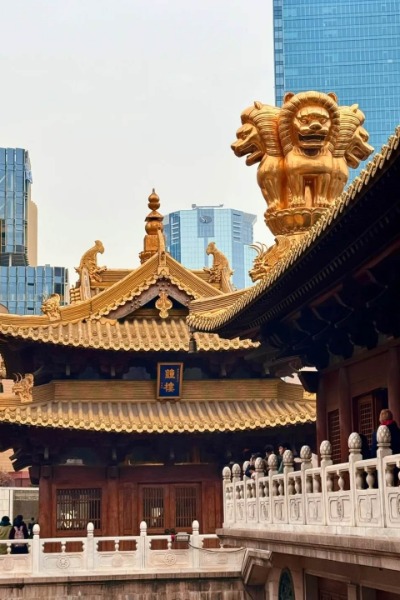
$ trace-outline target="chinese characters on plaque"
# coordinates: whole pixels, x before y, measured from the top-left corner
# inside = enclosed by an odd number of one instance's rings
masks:
[[[175,400],[181,398],[182,389],[183,363],[158,363],[157,374],[157,399],[170,399]]]

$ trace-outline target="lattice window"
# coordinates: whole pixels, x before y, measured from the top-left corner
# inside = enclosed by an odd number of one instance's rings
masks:
[[[372,434],[374,430],[373,413],[374,409],[374,405],[372,396],[368,396],[358,400],[358,432],[365,435],[367,439],[369,446],[372,441]]]
[[[340,430],[339,411],[338,409],[328,413],[328,438],[331,444],[332,448],[332,458],[333,462],[340,462],[341,458],[340,439]]]
[[[195,487],[175,487],[175,500],[176,504],[175,509],[175,526],[178,528],[191,527],[193,520],[198,519],[197,504],[197,495]]]
[[[159,486],[157,487],[143,487],[143,519],[147,524],[149,528],[165,528],[165,516],[164,493],[164,488]]]
[[[101,489],[95,488],[83,488],[81,489],[67,489],[57,490],[56,495],[56,507],[57,521],[56,526],[57,530],[85,530],[89,522],[93,523],[95,529],[101,529]]]

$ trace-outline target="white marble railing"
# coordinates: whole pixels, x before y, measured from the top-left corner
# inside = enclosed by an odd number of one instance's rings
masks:
[[[385,537],[400,537],[400,491],[399,480],[400,454],[392,455],[390,448],[390,433],[388,427],[380,426],[377,433],[378,448],[377,458],[363,460],[361,453],[361,438],[356,432],[349,436],[349,462],[334,465],[331,459],[331,444],[327,441],[322,442],[320,449],[321,463],[318,468],[312,468],[310,447],[303,446],[300,453],[301,461],[300,470],[294,470],[293,453],[287,449],[283,456],[283,474],[277,474],[278,460],[275,455],[270,456],[268,462],[268,475],[264,474],[264,461],[260,458],[256,460],[253,478],[246,477],[238,464],[233,465],[232,470],[228,467],[223,469],[224,528],[286,530],[335,533],[350,535],[377,535],[377,527]],[[244,473],[248,462],[242,467]]]
[[[218,536],[211,534],[199,534],[199,522],[194,521],[192,525],[192,533],[185,536],[183,542],[177,544],[185,548],[175,548],[175,542],[182,542],[182,534],[173,535],[147,535],[147,526],[145,522],[140,523],[140,536],[122,536],[94,537],[94,527],[92,523],[88,524],[86,537],[40,538],[40,525],[35,525],[33,531],[33,539],[25,540],[29,552],[25,554],[13,554],[12,547],[16,544],[20,544],[22,540],[1,540],[0,545],[6,550],[6,554],[0,554],[0,578],[16,576],[67,576],[102,573],[134,573],[190,570],[206,572],[216,570],[231,572],[240,570],[244,554],[244,549],[213,548],[204,548],[203,544],[206,539],[218,540]],[[155,541],[164,543],[165,549],[152,548]]]

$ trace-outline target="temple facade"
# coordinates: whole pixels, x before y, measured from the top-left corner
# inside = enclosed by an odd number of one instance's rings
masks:
[[[149,198],[150,212],[146,219],[146,232],[138,269],[114,270],[98,265],[98,258],[105,250],[99,239],[83,256],[77,269],[79,280],[71,292],[71,304],[62,307],[57,293],[44,300],[41,316],[0,315],[0,349],[9,378],[14,374],[13,390],[0,396],[0,450],[13,449],[12,462],[16,471],[28,467],[32,484],[40,486],[38,522],[44,537],[85,535],[88,522],[93,523],[95,535],[138,535],[140,522],[145,521],[150,534],[188,530],[197,519],[203,533],[213,533],[222,523],[222,494],[220,475],[223,466],[241,458],[245,449],[262,450],[266,444],[290,437],[294,444],[305,436],[314,443],[315,396],[268,374],[254,357],[260,344],[249,339],[225,339],[216,334],[192,333],[186,322],[191,301],[202,298],[212,308],[216,298],[238,294],[230,283],[231,269],[224,255],[213,245],[213,267],[196,272],[186,269],[166,252],[158,197],[154,192]]]

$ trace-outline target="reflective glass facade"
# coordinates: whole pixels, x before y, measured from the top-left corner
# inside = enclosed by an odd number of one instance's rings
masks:
[[[4,305],[10,313],[23,314],[41,314],[41,306],[43,298],[53,293],[60,293],[61,303],[65,302],[68,289],[68,272],[64,267],[38,266],[28,266],[28,232],[29,228],[28,213],[32,180],[31,168],[28,151],[18,148],[0,148],[0,304]],[[36,231],[36,222],[30,231]]]
[[[365,126],[370,135],[370,142],[377,152],[400,122],[400,4],[399,0],[291,0],[273,0],[274,20],[275,89],[276,103],[281,106],[284,93],[311,90],[336,92],[341,105],[358,104],[366,116]]]
[[[28,152],[22,149],[6,148],[0,148],[0,245],[0,265],[27,265],[27,209],[30,187],[32,179]]]
[[[7,307],[9,312],[15,314],[41,314],[41,306],[43,299],[52,293],[56,293],[60,294],[61,302],[65,303],[68,284],[68,273],[66,268],[62,267],[52,267],[46,264],[45,266],[29,267],[19,267],[15,266],[9,267],[0,266],[0,303]]]
[[[252,266],[255,255],[255,251],[248,246],[253,243],[253,228],[257,216],[237,210],[219,207],[196,206],[190,210],[182,210],[168,214],[164,219],[164,231],[166,238],[168,250],[173,257],[186,267],[190,269],[201,269],[205,266],[212,266],[212,257],[206,255],[206,249],[209,242],[214,241],[218,249],[226,255],[234,272],[233,279],[234,285],[238,288],[246,287],[252,284],[247,272]]]

